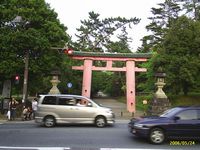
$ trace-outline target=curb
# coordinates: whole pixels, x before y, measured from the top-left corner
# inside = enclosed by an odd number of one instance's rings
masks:
[[[0,124],[4,124],[7,123],[5,124],[10,123],[8,124],[17,123],[23,123],[21,124],[25,123],[23,124],[30,123],[35,123],[35,120],[30,120],[26,121],[18,120],[11,121],[5,120],[0,120]],[[117,119],[116,118],[115,123],[127,123],[131,120],[129,119]]]
[[[23,121],[22,118],[16,118],[15,120],[11,120],[3,119],[1,117],[0,122],[1,123],[10,123],[23,122],[29,122],[34,120],[32,119],[33,120],[29,120]]]

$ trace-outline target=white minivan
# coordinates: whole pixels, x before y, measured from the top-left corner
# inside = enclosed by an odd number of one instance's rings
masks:
[[[52,127],[60,123],[90,123],[94,124],[98,127],[103,127],[107,125],[108,124],[114,124],[115,120],[115,116],[113,112],[110,108],[103,107],[99,105],[90,99],[86,97],[77,95],[64,95],[61,94],[57,95],[40,95],[39,101],[38,102],[38,106],[37,110],[35,114],[35,121],[36,123],[40,123],[47,127]]]

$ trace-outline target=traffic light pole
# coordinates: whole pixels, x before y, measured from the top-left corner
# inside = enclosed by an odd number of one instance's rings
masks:
[[[29,59],[29,50],[25,50],[25,55],[24,59],[25,67],[24,72],[24,76],[23,91],[23,96],[22,103],[26,103],[27,99],[27,92],[28,78],[28,73]]]

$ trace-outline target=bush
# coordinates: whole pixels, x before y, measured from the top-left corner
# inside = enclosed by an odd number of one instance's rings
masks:
[[[153,94],[148,94],[150,95],[146,95],[136,96],[136,109],[143,111],[146,111],[149,105],[149,103],[153,98]],[[143,104],[143,100],[147,100],[147,104]]]
[[[136,96],[136,110],[146,111],[148,107],[149,101],[152,100],[153,96],[153,94],[147,94],[149,95],[144,95]],[[124,103],[126,103],[126,97],[121,97],[117,98],[118,101]],[[147,100],[147,104],[143,104],[143,100]]]
[[[189,106],[200,105],[200,93],[191,93],[186,96],[184,95],[170,95],[169,98],[170,101],[172,106],[174,107],[177,106]]]

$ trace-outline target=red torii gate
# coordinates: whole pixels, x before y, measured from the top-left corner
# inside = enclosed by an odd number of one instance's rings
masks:
[[[70,48],[68,51],[67,49],[67,53],[72,59],[79,60],[83,60],[84,64],[80,66],[72,66],[73,71],[74,70],[83,70],[82,94],[82,95],[87,97],[90,98],[91,88],[92,71],[125,71],[126,73],[126,84],[127,106],[127,110],[130,112],[135,112],[135,72],[147,72],[146,68],[139,68],[135,66],[135,62],[144,62],[152,55],[148,53],[100,53],[88,52],[72,51]],[[101,67],[93,66],[93,61],[95,60],[102,61],[106,61],[106,65],[105,67]],[[126,62],[126,66],[124,67],[113,67],[113,61],[122,61]]]

